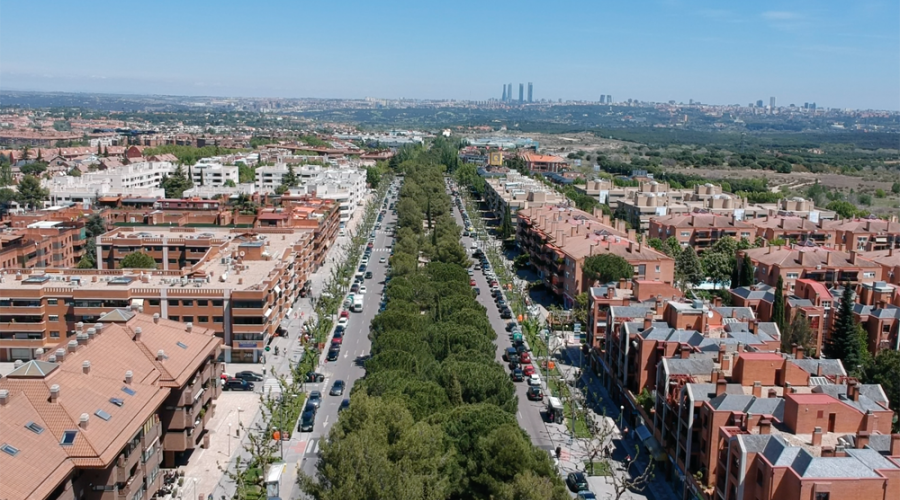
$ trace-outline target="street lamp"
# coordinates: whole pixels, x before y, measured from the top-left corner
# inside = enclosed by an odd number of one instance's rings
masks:
[[[232,425],[230,422],[228,425],[228,456],[230,460],[231,452],[231,444],[230,446],[232,435],[231,431],[232,427]]]
[[[619,423],[620,429],[623,425],[624,411],[624,406],[620,406]]]

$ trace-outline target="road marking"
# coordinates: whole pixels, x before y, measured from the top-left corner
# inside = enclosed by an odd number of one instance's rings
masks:
[[[313,439],[308,442],[304,455],[311,454],[309,455],[316,454],[317,450],[318,441],[317,439]]]

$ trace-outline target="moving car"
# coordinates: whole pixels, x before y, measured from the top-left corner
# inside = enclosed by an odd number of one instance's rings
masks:
[[[307,372],[305,377],[305,381],[309,383],[314,383],[323,382],[325,378],[323,374],[315,372]]]
[[[365,295],[367,291],[367,287],[365,286],[360,286],[358,290],[358,293],[361,295]]]
[[[535,369],[533,365],[524,363],[529,363],[529,361],[526,361],[523,356],[520,361],[524,364],[523,371],[525,377],[529,377],[535,373]]]
[[[367,271],[365,275],[365,279],[372,279],[373,277],[373,273],[371,271]]]
[[[530,386],[526,393],[527,399],[533,401],[543,401],[543,396],[542,390],[540,387]]]
[[[235,373],[234,379],[235,378],[241,379],[245,380],[249,382],[258,381],[264,381],[264,377],[260,374],[255,372],[249,371],[243,371]]]
[[[234,378],[226,380],[223,390],[232,390],[249,391],[253,391],[255,387],[253,383],[242,379]]]
[[[512,357],[518,357],[515,348],[510,347],[505,350],[502,356],[502,359],[506,361],[510,361]]]
[[[350,404],[350,399],[344,399],[342,400],[338,410],[339,413],[349,408]]]
[[[335,380],[332,387],[330,391],[330,396],[340,396],[344,394],[345,384],[343,380]]]
[[[511,377],[514,382],[520,382],[524,381],[524,374],[521,368],[516,368],[511,372]]]
[[[311,391],[308,398],[307,403],[314,405],[317,409],[320,407],[322,400],[322,395],[320,391]]]
[[[535,373],[526,379],[526,383],[530,386],[535,386],[540,387],[541,385],[541,378],[539,374]]]
[[[567,487],[573,492],[577,493],[584,491],[589,491],[589,486],[586,477],[583,472],[572,472],[567,475],[566,480]]]
[[[529,363],[531,362],[530,355],[527,350],[525,351],[520,352],[520,359],[522,363]]]
[[[385,257],[381,257],[379,260],[379,263],[384,263],[386,262],[386,258]]]
[[[315,420],[316,413],[310,412],[304,412],[301,418],[300,423],[298,426],[298,432],[312,432],[314,428]]]

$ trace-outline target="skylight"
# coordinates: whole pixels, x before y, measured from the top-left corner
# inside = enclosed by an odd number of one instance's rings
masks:
[[[96,410],[95,415],[105,421],[109,421],[111,419],[111,415],[101,409],[97,409],[99,410]]]
[[[67,430],[69,431],[64,431],[63,436],[60,442],[61,445],[65,446],[69,446],[74,443],[77,436],[77,430]]]
[[[25,427],[33,432],[37,434],[41,434],[44,430],[44,428],[33,421],[26,424]]]
[[[183,349],[187,349],[188,347],[187,345],[182,342],[178,341],[176,345],[181,348]]]
[[[127,386],[123,386],[121,390],[130,396],[134,396],[136,393],[134,390]]]
[[[11,445],[4,443],[0,448],[4,452],[12,456],[15,456],[19,453],[19,449],[16,448]]]
[[[121,408],[124,404],[124,400],[120,398],[110,398],[109,402]]]

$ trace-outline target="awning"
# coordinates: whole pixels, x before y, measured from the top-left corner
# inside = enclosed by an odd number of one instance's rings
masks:
[[[206,389],[202,388],[194,395],[193,401],[196,401],[201,397],[205,390]]]
[[[651,456],[657,461],[666,461],[666,453],[663,452],[657,441],[646,426],[642,425],[635,429],[635,433],[650,453]]]
[[[279,285],[277,285],[273,288],[276,293],[279,294],[283,291],[282,290]]]
[[[264,315],[267,319],[269,317],[272,312],[272,308],[268,308]]]
[[[133,298],[131,301],[131,305],[134,306],[141,306],[141,308],[144,304],[144,299],[142,298]]]

